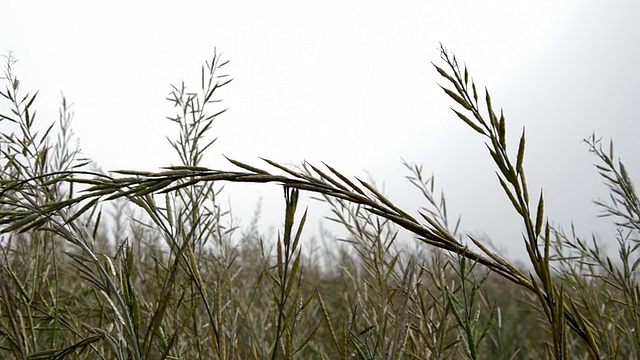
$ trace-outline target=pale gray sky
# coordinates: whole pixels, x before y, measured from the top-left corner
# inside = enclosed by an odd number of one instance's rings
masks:
[[[449,112],[452,104],[436,85],[442,82],[429,62],[440,63],[437,47],[440,41],[467,64],[477,84],[488,87],[495,104],[503,108],[513,137],[519,135],[522,125],[527,127],[528,147],[526,163],[532,194],[544,186],[550,220],[567,225],[573,220],[582,234],[606,229],[590,201],[607,194],[592,165],[595,160],[580,141],[593,132],[613,140],[635,179],[640,179],[638,139],[640,124],[635,106],[640,98],[640,5],[634,1],[422,1],[390,2],[365,1],[308,3],[303,2],[113,1],[99,5],[85,1],[1,1],[0,52],[12,51],[19,60],[16,69],[25,89],[39,90],[39,122],[56,121],[60,90],[74,103],[74,126],[84,152],[107,169],[152,169],[178,162],[164,136],[176,134],[175,128],[164,117],[173,113],[164,96],[182,79],[196,89],[201,64],[212,57],[215,48],[231,61],[227,70],[235,80],[219,93],[229,111],[217,120],[214,132],[220,138],[206,159],[206,166],[230,168],[219,154],[257,165],[261,156],[281,162],[324,161],[349,174],[365,177],[367,170],[391,197],[410,210],[420,205],[418,195],[407,187],[400,158],[423,164],[428,173],[435,173],[438,187],[444,189],[452,214],[462,213],[464,230],[488,235],[511,255],[521,255],[520,225],[501,191],[482,140]],[[280,220],[280,190],[249,186],[232,193],[235,213],[247,223],[259,196],[265,197],[265,215],[263,227]]]

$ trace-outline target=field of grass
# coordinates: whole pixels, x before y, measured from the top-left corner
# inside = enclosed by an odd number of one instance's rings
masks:
[[[611,195],[609,201],[595,203],[616,225],[617,257],[606,256],[596,241],[561,232],[546,221],[542,192],[528,189],[524,170],[525,134],[521,135],[516,154],[506,150],[507,120],[496,111],[488,92],[479,92],[468,72],[444,47],[435,65],[458,118],[485,140],[500,184],[521,221],[529,263],[518,265],[496,254],[486,243],[458,231],[457,221],[448,218],[445,199],[434,193],[434,177],[426,177],[418,164],[406,164],[408,182],[422,193],[424,206],[417,212],[401,209],[371,184],[343,174],[328,165],[302,164],[294,169],[266,160],[260,167],[229,160],[235,171],[208,169],[200,164],[212,123],[223,112],[214,111],[219,89],[230,82],[219,56],[204,64],[199,92],[191,93],[184,86],[173,87],[169,98],[177,112],[169,119],[179,128],[171,143],[183,164],[150,172],[132,170],[104,173],[89,159],[81,159],[71,128],[72,114],[64,98],[61,103],[59,123],[41,125],[35,117],[36,95],[24,92],[12,67],[15,59],[6,56],[2,89],[0,152],[0,358],[31,359],[538,359],[640,359],[640,289],[638,285],[640,202],[622,162],[595,135],[584,140]],[[231,215],[218,201],[223,183],[248,182],[282,187],[286,209],[282,228],[272,235],[260,233],[254,225],[238,229]],[[324,238],[327,246],[311,249],[305,227],[306,212],[297,208],[300,192],[308,192],[331,207],[331,220],[346,228],[349,239]],[[411,246],[396,241],[399,231],[409,231],[416,239]]]

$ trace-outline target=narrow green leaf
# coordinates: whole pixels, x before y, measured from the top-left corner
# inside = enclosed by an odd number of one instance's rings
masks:
[[[468,84],[468,71],[466,66],[465,65],[464,72],[464,77],[465,85]]]
[[[619,161],[619,167],[622,179],[627,183],[631,183],[631,181],[630,179],[627,171],[626,168],[622,162],[623,161]]]
[[[283,259],[282,242],[280,237],[278,234],[277,245],[277,264],[278,278],[282,280],[284,272],[283,269]]]
[[[266,175],[270,175],[267,171],[257,168],[251,166],[240,162],[229,158],[225,156],[226,159],[234,165],[246,170],[259,174]]]
[[[504,115],[502,109],[501,111],[500,118],[498,122],[498,128],[499,140],[502,147],[506,149],[507,145],[506,144],[506,127]]]
[[[610,168],[595,164],[594,166],[599,170],[603,172],[611,172],[611,169]]]
[[[102,211],[100,210],[97,215],[95,221],[94,228],[93,226],[92,236],[94,239],[97,238],[97,235],[100,228],[100,226]],[[94,207],[90,216],[92,218],[94,213],[97,208]]]
[[[297,278],[298,269],[300,264],[301,258],[301,251],[298,251],[298,253],[291,269],[290,275],[287,282],[285,290],[285,294],[287,295],[291,294],[291,290]]]
[[[610,141],[609,152],[609,159],[613,159],[614,157],[614,145],[612,140]]]
[[[169,179],[165,180],[157,181],[154,184],[147,186],[142,185],[136,188],[134,195],[139,196],[147,195],[148,194],[152,193],[164,188],[168,185],[172,183],[173,183],[174,179]]]
[[[475,105],[476,104],[478,103],[478,97],[477,90],[475,84],[475,82],[472,82],[472,88]]]
[[[48,186],[52,185],[65,181],[68,177],[64,175],[59,175],[61,176],[56,176],[42,183],[41,186],[45,187]]]
[[[305,209],[305,211],[299,223],[297,231],[295,235],[292,247],[292,251],[296,249],[298,244],[301,237],[302,231],[304,227],[306,221],[307,215],[307,209]]]
[[[37,95],[38,95],[38,90],[31,98],[25,106],[25,110],[26,109],[30,108],[35,100]]]
[[[543,191],[541,190],[537,208],[537,210],[535,228],[535,234],[537,237],[540,233],[542,228],[544,212],[544,206]]]
[[[295,177],[300,178],[307,180],[311,182],[319,183],[323,183],[322,182],[314,178],[301,173],[299,173],[290,169],[283,165],[277,163],[271,160],[263,158],[261,158],[262,160],[266,162],[270,165],[275,167]]]
[[[514,207],[519,214],[524,216],[524,213],[517,201],[510,190],[509,189],[505,181],[496,172],[496,174],[503,189]]]
[[[473,122],[463,114],[459,112],[452,108],[450,108],[458,117],[477,132],[481,134],[486,136],[486,134],[484,130],[479,126]]]
[[[489,95],[488,89],[485,88],[485,97],[489,115],[491,123],[493,128],[498,128],[497,118],[492,106],[490,94]]]
[[[144,184],[133,187],[123,191],[118,191],[110,196],[105,199],[107,200],[112,200],[133,195],[142,195],[150,189],[153,191],[163,188],[167,185],[162,181],[154,181],[153,185],[147,186]],[[113,189],[105,189],[104,192],[108,191],[113,192]]]
[[[340,173],[332,167],[323,162],[323,165],[327,167],[330,171],[342,181],[348,185],[357,192],[362,195],[365,195],[364,191],[352,182],[345,176]]]
[[[517,156],[516,169],[517,172],[520,173],[522,172],[522,166],[524,157],[525,149],[525,131],[523,127],[523,132],[520,139],[519,144]]]
[[[99,198],[94,198],[86,204],[65,221],[65,224],[68,224],[72,222],[80,216],[85,212],[94,206],[98,202]]]
[[[525,175],[524,169],[523,168],[519,174],[518,174],[517,178],[519,178],[522,189],[521,193],[524,198],[525,203],[528,207],[529,201],[530,203],[529,196],[528,187]]]
[[[457,94],[449,89],[448,89],[444,87],[440,86],[445,92],[446,94],[466,109],[471,111],[472,110],[472,106],[465,100]]]
[[[449,75],[447,74],[448,73],[436,65],[432,63],[434,67],[435,67],[439,74],[449,80],[451,83],[455,83],[454,79]]]
[[[501,154],[494,151],[487,144],[487,147],[489,151],[491,156],[503,175],[511,182],[513,182],[513,180],[509,170],[505,167],[505,162]]]
[[[346,344],[341,348],[340,343],[338,339],[330,319],[326,305],[319,291],[316,290],[317,297],[319,302],[323,317],[326,323],[330,333],[332,342],[334,346],[338,352],[344,354],[345,350]],[[342,338],[345,339],[344,333]],[[344,331],[344,326],[343,329]]]
[[[543,268],[546,278],[548,288],[545,289],[549,292],[552,292],[553,288],[553,284],[551,278],[550,257],[550,226],[547,222],[545,229],[544,242],[544,268]]]
[[[322,320],[318,321],[314,327],[311,331],[300,344],[296,350],[291,354],[291,357],[294,358],[296,354],[302,350],[307,347],[308,343],[313,339],[317,331],[320,327],[322,324]]]
[[[359,182],[370,191],[373,193],[378,200],[391,209],[395,211],[396,211],[400,210],[389,200],[372,185],[369,184],[359,179],[358,180]]]
[[[640,258],[639,258],[635,260],[631,268],[631,270],[634,274],[638,268],[638,267],[640,264]]]
[[[448,289],[446,289],[446,295],[449,301],[450,308],[452,311],[459,325],[462,326],[464,325],[464,321],[458,310],[458,307],[462,305],[454,298],[452,292]]]
[[[168,221],[169,225],[172,229],[175,225],[173,220],[175,215],[172,209],[171,201],[169,193],[165,193],[165,201],[166,217]]]
[[[321,178],[327,181],[334,186],[344,191],[348,191],[348,189],[343,185],[338,182],[322,171],[311,164],[308,164]]]
[[[200,179],[193,179],[183,182],[184,183],[179,183],[173,186],[168,187],[159,192],[159,193],[163,193],[167,194],[174,191],[197,184],[202,180]]]

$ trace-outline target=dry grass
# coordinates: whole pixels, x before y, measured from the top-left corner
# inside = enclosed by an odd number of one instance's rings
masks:
[[[442,47],[442,66],[434,66],[447,85],[442,87],[456,105],[455,115],[485,139],[501,186],[521,220],[530,263],[520,267],[491,251],[486,243],[458,231],[459,223],[448,219],[445,199],[435,195],[434,177],[424,177],[421,166],[406,163],[408,180],[425,201],[416,218],[398,207],[371,184],[345,175],[325,164],[322,168],[308,163],[293,169],[266,159],[267,170],[230,160],[239,170],[225,171],[201,167],[201,157],[213,142],[206,140],[215,119],[225,111],[216,110],[218,90],[231,81],[221,72],[225,63],[216,56],[203,66],[200,90],[191,93],[184,84],[173,88],[168,99],[175,105],[178,136],[170,142],[183,164],[154,172],[122,171],[106,174],[72,148],[71,112],[63,98],[59,122],[38,133],[35,118],[35,95],[23,94],[13,69],[13,57],[6,57],[3,98],[6,106],[0,119],[7,126],[0,139],[0,225],[2,230],[0,272],[0,356],[21,359],[103,358],[108,359],[279,359],[283,358],[366,359],[522,359],[639,358],[638,307],[640,290],[637,280],[640,202],[623,164],[613,156],[613,145],[605,152],[594,135],[585,142],[599,161],[597,167],[611,192],[611,201],[596,203],[617,224],[618,258],[609,258],[595,243],[552,229],[544,215],[543,195],[530,196],[524,170],[525,136],[523,132],[516,154],[507,152],[506,119],[496,113],[488,92],[480,95],[466,68],[460,69],[457,59]],[[255,226],[237,228],[229,209],[223,209],[217,201],[224,182],[271,183],[284,189],[284,226],[273,236],[259,233]],[[304,232],[306,213],[297,208],[300,191],[310,192],[331,206],[329,221],[340,223],[350,234],[346,242],[326,237],[327,249],[307,252],[309,235]],[[399,231],[411,231],[416,241],[411,247],[397,243]]]

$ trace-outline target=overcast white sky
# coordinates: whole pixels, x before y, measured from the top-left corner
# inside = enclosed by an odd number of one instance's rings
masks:
[[[488,86],[495,104],[504,108],[513,143],[525,125],[528,141],[526,162],[532,194],[544,186],[548,214],[555,224],[575,222],[581,235],[595,230],[606,236],[606,221],[596,219],[591,201],[607,194],[592,165],[595,160],[580,141],[593,133],[613,140],[637,183],[640,127],[636,106],[640,97],[640,3],[633,1],[417,1],[396,2],[364,1],[308,3],[304,2],[114,1],[100,4],[84,1],[0,1],[0,52],[12,51],[19,60],[16,69],[25,90],[40,90],[38,110],[40,123],[56,121],[61,90],[75,106],[74,126],[84,153],[107,169],[154,169],[178,162],[164,136],[176,134],[175,127],[163,118],[173,112],[165,99],[171,85],[184,80],[195,89],[198,85],[201,64],[212,57],[215,48],[231,61],[226,70],[236,79],[218,94],[230,110],[217,120],[214,132],[219,139],[206,159],[207,167],[229,168],[220,155],[259,165],[259,156],[287,163],[324,161],[346,173],[366,178],[366,169],[394,200],[410,209],[417,209],[421,201],[405,182],[401,158],[423,164],[428,173],[435,173],[438,187],[445,191],[452,214],[462,213],[464,230],[488,235],[511,256],[521,255],[520,225],[500,189],[482,139],[458,120],[448,107],[453,105],[436,85],[441,80],[429,62],[441,63],[437,49],[440,41],[466,63],[478,85]],[[235,213],[247,223],[259,196],[264,197],[266,211],[262,226],[280,221],[280,189],[248,186],[232,193]]]

